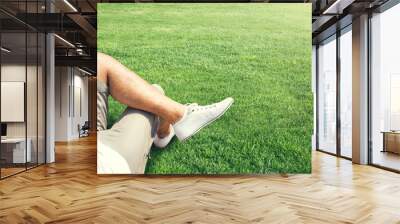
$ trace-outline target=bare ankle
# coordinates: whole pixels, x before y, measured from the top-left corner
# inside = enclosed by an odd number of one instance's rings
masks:
[[[186,112],[186,108],[184,105],[177,103],[173,103],[175,104],[170,104],[170,105],[166,107],[162,107],[162,112],[160,113],[155,113],[158,114],[163,119],[170,124],[172,124],[172,125],[179,121],[184,115]]]
[[[181,105],[177,107],[173,115],[173,117],[171,121],[171,124],[175,124],[177,122],[182,119],[186,111],[186,110],[185,106]]]
[[[163,138],[169,135],[170,131],[169,129],[165,130],[163,130],[159,129],[157,132],[158,137]]]

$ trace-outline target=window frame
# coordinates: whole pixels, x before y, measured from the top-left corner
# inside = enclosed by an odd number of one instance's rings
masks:
[[[372,10],[368,11],[368,29],[367,33],[368,43],[368,71],[367,69],[368,75],[368,165],[379,168],[385,170],[397,173],[400,173],[400,169],[396,169],[382,165],[373,162],[373,155],[374,151],[373,142],[373,131],[372,122],[373,118],[372,107],[373,106],[372,99],[373,90],[372,85],[372,53],[373,55],[372,46],[373,39],[372,36],[372,19],[374,18],[374,14],[381,14],[399,4],[400,4],[400,0],[389,0],[377,8]]]
[[[341,73],[341,67],[340,62],[341,58],[340,51],[340,39],[342,35],[348,32],[352,32],[350,31],[353,30],[348,28],[353,25],[350,23],[336,31],[337,32],[319,41],[316,45],[316,59],[315,61],[316,65],[315,69],[316,73],[316,105],[316,151],[322,152],[328,154],[349,160],[353,158],[342,155],[341,151],[341,124],[340,111],[341,113],[340,107],[341,99],[340,95]],[[320,132],[319,127],[319,113],[320,115],[319,106],[320,101],[319,94],[320,82],[319,77],[319,73],[320,59],[318,50],[320,46],[320,44],[324,42],[329,40],[331,38],[333,39],[329,41],[336,41],[336,102],[336,152],[334,153],[330,152],[319,147],[319,136]],[[336,38],[332,38],[333,35]]]

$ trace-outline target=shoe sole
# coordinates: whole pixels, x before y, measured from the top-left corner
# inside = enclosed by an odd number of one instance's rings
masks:
[[[217,116],[215,118],[204,124],[195,131],[192,134],[181,140],[182,139],[178,139],[182,142],[184,142],[185,141],[197,133],[203,128],[207,126],[212,123],[218,119],[223,115],[226,113],[226,112],[231,106],[234,102],[233,100],[225,109],[224,111],[223,111]]]

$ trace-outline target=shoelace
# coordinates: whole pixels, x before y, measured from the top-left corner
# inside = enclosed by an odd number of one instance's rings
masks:
[[[216,107],[216,104],[213,104],[204,106],[200,106],[196,103],[191,103],[193,104],[187,104],[191,112],[204,110]]]

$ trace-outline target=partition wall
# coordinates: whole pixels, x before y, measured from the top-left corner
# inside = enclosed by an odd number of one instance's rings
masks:
[[[1,138],[0,151],[0,179],[4,178],[37,166],[45,163],[46,159],[46,114],[45,110],[46,106],[46,41],[45,34],[26,24],[12,18],[5,11],[1,11],[0,14],[1,21],[0,26],[0,45],[1,49],[0,64],[0,88],[1,92],[0,103]],[[44,9],[39,6],[43,5],[42,1],[36,1],[32,2],[24,1],[18,2],[18,7],[29,13],[37,13]]]
[[[96,5],[94,1],[48,0],[0,0],[0,96],[0,123],[1,127],[0,162],[0,180],[45,163],[55,162],[55,141],[69,141],[88,135],[88,129],[94,132],[96,128],[96,37]]]

